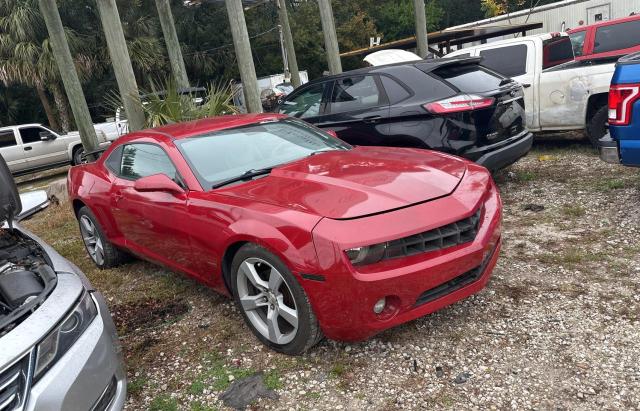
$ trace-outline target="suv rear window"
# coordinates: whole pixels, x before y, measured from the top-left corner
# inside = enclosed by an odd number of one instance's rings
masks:
[[[640,39],[638,35],[640,32],[640,19],[627,22],[604,26],[597,29],[596,32],[594,47],[594,53],[601,53],[625,49],[634,47],[640,45]]]
[[[498,89],[503,78],[498,75],[491,72],[478,65],[463,65],[459,66],[448,66],[434,70],[434,74],[438,76],[452,85],[462,92],[468,93],[483,92]]]
[[[549,68],[574,60],[574,53],[571,39],[567,36],[562,36],[560,37],[556,37],[543,41],[543,69]]]

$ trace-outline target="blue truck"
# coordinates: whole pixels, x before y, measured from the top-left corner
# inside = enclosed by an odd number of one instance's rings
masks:
[[[608,112],[609,134],[600,139],[600,158],[604,161],[611,163],[620,163],[626,166],[640,167],[640,52],[624,56],[617,62],[609,94]]]

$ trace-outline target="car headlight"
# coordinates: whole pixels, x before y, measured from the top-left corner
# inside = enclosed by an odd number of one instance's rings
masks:
[[[97,315],[98,311],[93,299],[89,293],[85,291],[79,303],[67,317],[38,344],[37,351],[36,366],[34,375],[36,379],[43,374],[57,362],[79,338]]]
[[[347,256],[353,265],[363,265],[375,263],[381,261],[384,256],[387,247],[387,243],[382,243],[369,246],[358,247],[346,250],[345,251]]]

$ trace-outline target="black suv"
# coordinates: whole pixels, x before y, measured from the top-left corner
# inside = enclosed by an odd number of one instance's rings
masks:
[[[480,65],[480,58],[454,58],[448,59],[430,60],[366,68],[321,78],[301,86],[286,98],[278,108],[278,112],[300,118],[321,128],[335,131],[338,137],[353,145],[393,146],[425,148],[446,152],[468,158],[492,170],[497,170],[513,163],[526,154],[531,148],[533,137],[526,127],[522,85]]]

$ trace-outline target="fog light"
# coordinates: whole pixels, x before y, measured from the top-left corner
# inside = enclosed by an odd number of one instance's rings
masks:
[[[378,300],[375,304],[373,308],[374,313],[378,314],[382,313],[385,307],[386,303],[386,298],[383,297],[382,299]]]

